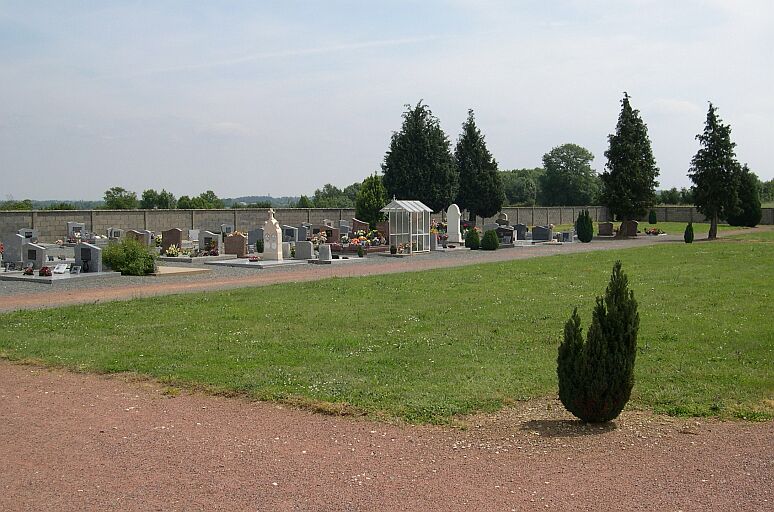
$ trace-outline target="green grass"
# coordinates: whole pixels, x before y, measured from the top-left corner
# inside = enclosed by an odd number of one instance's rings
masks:
[[[156,378],[173,387],[193,387],[213,392],[298,403],[322,409],[345,410],[410,421],[444,423],[461,414],[495,410],[512,401],[556,395],[556,354],[564,323],[576,305],[587,327],[595,296],[603,293],[615,259],[621,259],[640,306],[641,324],[635,386],[630,406],[676,415],[771,418],[774,411],[772,293],[774,289],[774,245],[741,240],[737,242],[660,244],[628,250],[595,252],[403,274],[327,280],[214,293],[181,295],[38,311],[16,312],[0,316],[0,357],[38,362],[92,372],[134,372]]]
[[[658,228],[668,234],[678,235],[682,235],[687,225],[687,222],[659,222],[655,225],[651,225],[646,221],[639,222],[639,230],[643,232],[646,229],[653,227]],[[706,238],[709,231],[710,223],[693,223],[694,231],[698,239]],[[735,227],[724,224],[718,224],[718,232],[748,229],[743,227]],[[572,229],[573,224],[568,224],[555,225],[554,232]],[[594,227],[595,235],[598,231],[598,222],[594,222]],[[621,222],[614,222],[614,226],[617,227]]]

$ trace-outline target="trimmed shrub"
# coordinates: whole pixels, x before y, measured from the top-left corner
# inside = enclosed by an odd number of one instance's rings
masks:
[[[495,250],[499,248],[499,241],[496,230],[489,230],[485,232],[481,242],[481,250]]]
[[[651,209],[649,212],[648,219],[649,224],[653,225],[657,224],[657,215],[655,211],[656,210]]]
[[[480,239],[477,230],[472,226],[467,232],[465,239],[465,247],[470,249],[475,250],[479,249],[480,245]]]
[[[363,246],[364,245],[358,245],[357,252],[358,258],[359,256],[361,258],[365,256],[365,250]]]
[[[258,253],[263,253],[264,251],[264,241],[262,240],[257,240],[255,246],[255,251]]]
[[[149,248],[137,241],[129,238],[126,238],[119,243],[111,243],[104,249],[102,255],[103,263],[115,271],[121,272],[122,275],[131,275],[140,276],[149,274],[155,272],[155,256],[151,253]]]
[[[727,219],[730,226],[739,226],[754,227],[759,224],[762,218],[762,213],[760,197],[760,187],[758,183],[758,178],[752,173],[745,166],[740,177],[738,189],[739,204],[735,211],[728,214]]]
[[[584,342],[579,315],[576,307],[565,326],[563,342],[559,346],[557,364],[560,399],[568,411],[585,422],[598,423],[607,422],[617,417],[629,400],[634,381],[634,366],[636,354],[639,317],[633,292],[628,289],[628,279],[621,269],[621,261],[616,261],[604,298],[597,297],[590,327]]]
[[[580,212],[580,213],[576,222],[576,231],[579,240],[584,243],[589,243],[593,237],[593,223],[587,209]]]
[[[685,243],[689,244],[693,242],[694,238],[694,230],[692,224],[692,222],[689,222],[684,232],[684,239]]]
[[[390,254],[394,255],[397,254],[397,247],[395,245],[391,245],[389,251],[390,249]]]

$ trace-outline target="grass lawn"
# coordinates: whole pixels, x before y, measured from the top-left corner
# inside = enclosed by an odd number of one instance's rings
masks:
[[[638,230],[642,232],[646,229],[653,227],[658,228],[668,234],[677,235],[683,234],[688,222],[659,222],[654,225],[650,225],[647,221],[639,222]],[[694,232],[697,239],[702,239],[706,238],[710,227],[710,223],[693,223]],[[718,232],[749,229],[744,227],[736,227],[725,224],[718,224]],[[561,224],[554,227],[554,232],[568,230],[572,228],[574,224]],[[594,229],[595,235],[598,231],[598,223],[594,221]],[[620,224],[620,222],[613,222],[616,229]]]
[[[603,293],[615,259],[621,259],[639,304],[641,323],[635,385],[630,406],[676,415],[769,418],[774,414],[774,323],[771,318],[774,288],[774,245],[741,239],[736,242],[668,243],[634,249],[573,254],[416,273],[327,280],[213,293],[181,295],[40,311],[21,311],[0,316],[0,358],[41,362],[83,371],[104,372],[134,372],[180,386],[302,404],[324,410],[341,410],[417,422],[449,422],[455,415],[497,409],[513,401],[557,394],[556,353],[565,322],[576,305],[587,327],[595,296]]]

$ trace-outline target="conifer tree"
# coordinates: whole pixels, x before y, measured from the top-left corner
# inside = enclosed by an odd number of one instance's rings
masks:
[[[386,191],[382,183],[382,178],[375,174],[366,178],[363,182],[357,193],[355,200],[355,214],[358,219],[369,223],[371,229],[375,228],[376,224],[384,220],[384,215],[380,211],[388,202]]]
[[[636,220],[642,217],[655,201],[655,190],[658,185],[657,179],[659,171],[652,153],[647,127],[640,117],[639,111],[631,108],[628,94],[624,93],[615,134],[609,135],[609,149],[604,153],[607,159],[606,170],[601,176],[603,184],[602,201],[619,220]]]
[[[736,211],[738,204],[738,181],[741,173],[734,149],[735,145],[730,138],[731,127],[723,124],[716,114],[716,108],[710,101],[704,132],[695,136],[701,147],[691,161],[691,166],[688,174],[693,183],[694,202],[698,211],[710,220],[709,240],[717,239],[717,223]]]
[[[500,211],[505,201],[505,193],[496,161],[488,150],[483,136],[476,125],[473,110],[469,109],[467,119],[462,126],[462,132],[459,136],[454,155],[459,173],[459,191],[457,196],[456,203],[460,208],[468,211],[470,215],[469,220],[475,222],[475,217],[492,217]]]
[[[383,183],[389,197],[405,199],[419,200],[436,212],[444,209],[456,199],[458,188],[458,173],[451,153],[449,140],[441,128],[438,119],[434,117],[430,109],[420,101],[414,108],[406,104],[407,109],[403,114],[403,124],[400,132],[394,132],[382,166],[383,174]]]
[[[762,215],[760,195],[760,185],[759,180],[755,174],[751,172],[746,164],[741,169],[738,178],[738,206],[735,212],[728,215],[727,219],[730,225],[735,226],[741,226],[754,227],[761,221]]]

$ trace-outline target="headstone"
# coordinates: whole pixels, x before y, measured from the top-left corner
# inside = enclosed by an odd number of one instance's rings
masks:
[[[528,227],[524,224],[519,223],[514,226],[515,236],[515,240],[526,240],[527,238]]]
[[[631,220],[627,221],[623,221],[619,228],[619,236],[623,236],[632,237],[637,236],[638,224],[640,224],[636,221]]]
[[[483,233],[486,233],[486,231],[494,230],[495,231],[500,227],[499,224],[493,223],[488,223],[483,225]]]
[[[533,241],[551,241],[553,238],[553,231],[551,227],[547,226],[534,226],[532,230],[532,237]]]
[[[338,227],[340,234],[347,234],[347,235],[352,232],[351,227],[348,221],[344,220],[339,220],[338,223]]]
[[[389,228],[389,221],[384,221],[377,223],[376,228],[377,231],[383,235],[386,240],[389,240],[390,231]]]
[[[322,225],[324,226],[320,226],[320,231],[326,233],[326,239],[330,242],[336,242],[340,241],[340,233],[338,228],[326,225]]]
[[[47,249],[40,245],[25,241],[22,245],[22,249],[23,263],[26,265],[31,262],[34,268],[38,269],[46,265],[47,260]]]
[[[247,237],[239,233],[233,234],[226,236],[224,244],[225,248],[225,254],[231,254],[235,255],[239,258],[244,258],[247,253]]]
[[[199,234],[200,230],[198,229],[189,229],[188,232],[188,240],[194,241],[198,241],[199,237]]]
[[[351,224],[351,232],[361,231],[360,230],[368,232],[370,228],[369,223],[360,220],[352,217]]]
[[[80,238],[80,236],[85,229],[85,224],[83,223],[70,221],[66,223],[67,227],[67,238],[69,239]]]
[[[495,222],[499,225],[504,226],[508,226],[509,224],[508,216],[506,213],[500,212],[502,213],[499,213]]]
[[[504,244],[511,244],[514,237],[515,231],[514,227],[507,225],[501,225],[495,230],[499,240]],[[504,241],[507,237],[508,241]]]
[[[256,228],[248,231],[248,245],[255,245],[257,241],[264,241],[264,233],[263,228]]]
[[[598,225],[598,236],[613,236],[613,227],[614,227],[612,222],[599,222]]]
[[[282,238],[282,231],[280,225],[274,217],[274,211],[271,207],[267,212],[268,216],[264,223],[263,230],[264,249],[263,256],[264,261],[283,261]]]
[[[294,242],[298,241],[298,228],[293,226],[283,225],[282,228],[283,238],[283,242]]]
[[[127,231],[124,238],[132,239],[137,241],[141,244],[148,246],[150,246],[153,240],[153,237],[151,232],[147,230],[136,230],[132,229]]]
[[[430,251],[437,251],[438,249],[438,238],[436,234],[431,232],[430,237]]]
[[[22,236],[28,241],[34,243],[38,243],[38,231],[34,229],[28,228],[19,229],[17,233]]]
[[[462,243],[462,238],[460,228],[460,220],[461,216],[459,208],[456,204],[451,204],[447,211],[447,243],[452,243],[457,244]]]
[[[296,243],[295,255],[295,259],[309,260],[314,258],[314,250],[312,242],[308,241],[300,241]]]
[[[562,232],[561,233],[561,239],[560,241],[564,243],[572,243],[574,240],[574,232],[572,231],[564,231]]]
[[[220,230],[222,237],[224,237],[229,234],[233,232],[234,232],[234,225],[232,224],[221,224],[220,226]]]
[[[75,246],[75,265],[81,268],[80,273],[98,272],[102,272],[102,249],[94,245],[86,243],[80,243]]]
[[[109,229],[108,227],[106,234],[109,240],[117,240],[123,237],[124,235],[124,230],[123,230],[119,228],[110,227]]]
[[[223,253],[222,239],[219,233],[209,232],[211,231],[200,231],[198,243],[200,253],[204,253],[216,250],[219,255]]]
[[[332,257],[331,248],[329,244],[320,244],[319,248],[318,261],[332,261]]]
[[[297,226],[297,233],[298,231],[297,237],[298,241],[304,241],[308,240],[311,236],[311,226],[305,224],[301,224],[303,225]]]
[[[282,242],[282,255],[283,259],[290,259],[291,257],[291,243],[289,242]]]
[[[4,245],[3,262],[8,263],[20,264],[26,261],[23,255],[22,250],[23,245],[27,242],[25,238],[17,233],[12,235],[4,241]]]
[[[161,249],[162,255],[171,245],[175,245],[178,249],[182,247],[183,237],[181,229],[177,228],[172,228],[162,232],[162,236]]]

